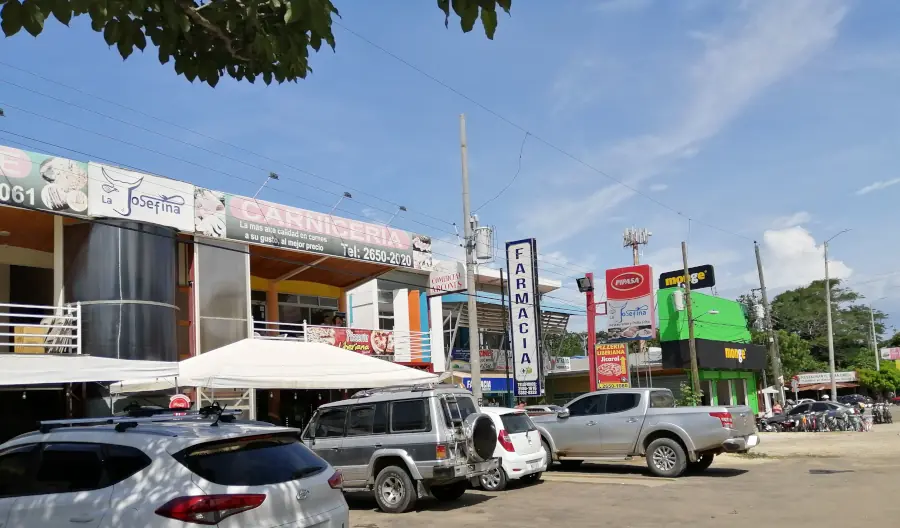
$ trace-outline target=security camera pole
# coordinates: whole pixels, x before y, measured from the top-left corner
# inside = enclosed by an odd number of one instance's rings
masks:
[[[481,370],[480,365],[480,334],[478,325],[475,274],[476,259],[475,254],[475,240],[471,218],[468,167],[467,141],[465,115],[460,114],[460,135],[462,178],[462,194],[463,202],[467,284],[467,310],[469,333],[469,345],[472,392],[479,407],[482,403]]]

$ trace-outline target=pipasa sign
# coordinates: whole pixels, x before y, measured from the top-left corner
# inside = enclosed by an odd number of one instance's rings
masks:
[[[715,275],[713,265],[703,265],[687,269],[691,281],[690,286],[692,290],[711,287],[715,285]],[[663,289],[677,287],[685,282],[684,270],[674,270],[660,275],[658,289]]]
[[[513,356],[513,370],[515,382],[515,395],[520,396],[538,396],[542,395],[541,380],[542,362],[539,355],[540,347],[540,312],[537,294],[537,257],[536,243],[534,238],[506,243],[506,249],[509,283],[510,309],[509,313]]]
[[[611,340],[619,341],[651,339],[655,332],[655,313],[653,299],[652,268],[648,265],[633,266],[606,270],[606,283],[608,318],[608,331]]]

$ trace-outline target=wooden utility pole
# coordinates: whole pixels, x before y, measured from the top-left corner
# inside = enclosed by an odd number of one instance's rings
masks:
[[[694,327],[694,320],[692,311],[691,294],[691,280],[689,270],[688,261],[687,244],[683,240],[682,245],[682,250],[684,273],[685,300],[689,330],[689,345],[692,389],[695,394],[701,390],[700,387],[699,373],[696,350],[696,345]]]

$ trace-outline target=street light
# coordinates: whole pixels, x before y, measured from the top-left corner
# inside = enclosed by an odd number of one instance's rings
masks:
[[[872,305],[876,302],[888,298],[886,297],[882,297],[869,302],[870,314],[871,334],[873,350],[875,355],[876,369],[878,371],[880,371],[880,359],[874,319],[874,314]]]
[[[831,392],[831,397],[832,401],[837,401],[837,390],[835,376],[835,362],[833,332],[833,327],[831,311],[830,290],[830,283],[828,267],[828,242],[849,231],[851,229],[844,229],[823,242],[825,267],[825,284],[828,338],[829,358],[829,365]]]

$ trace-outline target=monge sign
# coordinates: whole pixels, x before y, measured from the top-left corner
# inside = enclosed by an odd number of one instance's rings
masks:
[[[655,329],[655,321],[652,280],[652,271],[649,265],[640,265],[622,268],[606,270],[606,287],[608,307],[608,331],[610,339],[618,341],[652,339]]]
[[[514,360],[513,369],[515,384],[515,395],[520,396],[538,396],[542,395],[541,382],[542,361],[539,355],[540,327],[540,314],[537,290],[536,244],[534,238],[506,243],[510,304],[510,322],[513,356]]]

